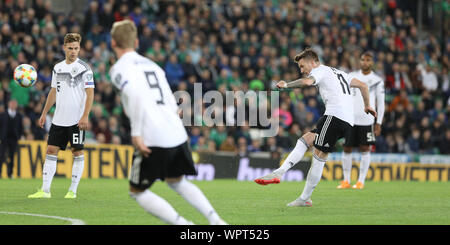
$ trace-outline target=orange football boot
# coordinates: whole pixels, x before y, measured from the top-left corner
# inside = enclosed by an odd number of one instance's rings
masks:
[[[362,182],[358,181],[355,185],[352,186],[353,189],[363,189],[364,188],[364,184]]]
[[[344,180],[340,182],[341,184],[337,186],[337,189],[346,189],[351,188],[351,186],[348,181]]]

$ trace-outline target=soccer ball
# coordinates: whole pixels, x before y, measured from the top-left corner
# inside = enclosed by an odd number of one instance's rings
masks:
[[[36,69],[32,66],[28,64],[22,64],[18,66],[17,66],[14,71],[14,81],[19,85],[22,87],[30,87],[34,85],[37,80],[37,74]]]

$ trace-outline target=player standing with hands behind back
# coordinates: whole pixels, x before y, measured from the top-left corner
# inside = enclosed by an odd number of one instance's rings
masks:
[[[133,21],[127,20],[114,22],[111,32],[111,46],[118,59],[110,71],[111,78],[115,87],[120,90],[122,104],[125,112],[130,119],[132,142],[135,148],[135,152],[129,178],[130,196],[136,200],[138,204],[148,212],[169,224],[182,225],[192,224],[193,223],[180,216],[168,202],[148,189],[158,179],[164,180],[168,185],[207,218],[211,225],[227,224],[222,220],[199,188],[184,178],[186,174],[191,175],[196,173],[190,150],[187,143],[188,137],[182,122],[177,113],[178,106],[166,79],[165,73],[157,64],[135,52],[138,45],[137,29]]]
[[[350,73],[353,76],[366,83],[369,89],[370,97],[370,106],[376,106],[377,114],[376,122],[374,127],[374,116],[364,113],[364,103],[360,92],[356,89],[352,89],[354,105],[355,124],[350,135],[345,139],[344,150],[342,155],[343,173],[344,179],[337,188],[340,189],[346,189],[352,187],[350,185],[352,162],[352,153],[353,147],[358,147],[361,154],[361,160],[358,182],[352,186],[353,189],[363,189],[365,180],[370,164],[370,146],[375,143],[375,137],[380,135],[381,131],[381,126],[384,114],[385,104],[385,91],[383,79],[377,75],[372,71],[373,61],[373,54],[370,52],[365,52],[361,55],[360,62],[361,70]]]
[[[376,116],[376,112],[369,106],[369,92],[366,84],[344,72],[328,66],[322,65],[319,60],[317,53],[311,49],[307,48],[296,56],[294,59],[301,71],[306,77],[287,83],[283,80],[276,84],[279,89],[288,88],[294,88],[306,86],[317,86],[326,108],[324,115],[318,121],[315,129],[310,132],[304,134],[297,142],[296,146],[284,161],[281,167],[269,174],[255,180],[255,182],[261,185],[280,183],[280,180],[284,173],[300,161],[308,148],[314,146],[313,156],[311,165],[302,194],[295,200],[287,205],[292,207],[299,206],[312,206],[311,196],[314,189],[319,182],[322,176],[323,168],[327,159],[328,153],[332,152],[335,144],[339,139],[349,134],[353,125],[354,118],[353,111],[353,99],[350,91],[350,87],[355,87],[360,89],[364,100],[365,109],[365,113],[370,113]]]
[[[56,171],[57,157],[59,150],[65,150],[69,141],[74,158],[72,172],[72,183],[65,198],[76,198],[77,188],[83,173],[84,165],[84,156],[83,152],[85,135],[84,132],[88,125],[88,117],[93,103],[94,93],[94,87],[93,72],[87,63],[78,58],[80,49],[81,37],[78,33],[69,33],[65,35],[63,49],[65,53],[65,60],[55,65],[52,74],[51,89],[47,97],[47,100],[39,120],[39,126],[43,128],[46,120],[46,116],[51,107],[56,103],[56,107],[48,137],[46,157],[43,169],[43,183],[42,188],[35,193],[28,196],[28,198],[51,198],[50,187]]]

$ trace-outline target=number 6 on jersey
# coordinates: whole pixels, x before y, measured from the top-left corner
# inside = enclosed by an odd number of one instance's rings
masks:
[[[80,130],[79,133],[74,133],[72,138],[73,140],[73,144],[83,144],[83,130]]]

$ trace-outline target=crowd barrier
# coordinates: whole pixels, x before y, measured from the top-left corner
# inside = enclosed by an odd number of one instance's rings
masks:
[[[254,154],[249,157],[241,157],[231,153],[218,152],[211,154],[192,152],[198,174],[194,176],[188,176],[189,179],[198,180],[211,180],[225,178],[243,181],[251,181],[276,169],[282,161],[271,159],[268,154]],[[410,162],[411,158],[408,159],[401,155],[393,155],[374,154],[367,176],[368,181],[449,181],[450,175],[450,164],[447,164],[445,156],[432,159],[441,159],[443,163]],[[116,178],[120,179],[127,178],[131,167],[134,150],[132,146],[124,145],[100,144],[85,144],[85,163],[83,178]],[[19,141],[18,152],[15,156],[14,161],[13,178],[42,178],[42,167],[45,161],[46,141]],[[334,154],[329,157],[324,169],[322,179],[327,180],[339,180],[343,179],[342,170],[342,165],[339,159],[339,154]],[[305,179],[310,166],[310,155],[307,154],[302,160],[283,176],[283,181],[301,181]],[[71,178],[73,157],[70,150],[59,152],[56,176]],[[356,156],[352,168],[352,179],[357,179],[359,171],[359,165]],[[6,178],[6,165],[3,165],[1,176]]]

